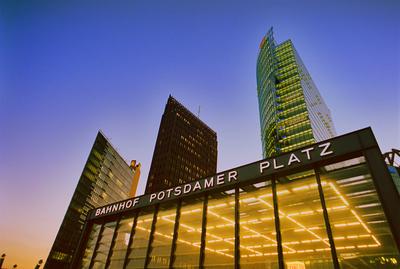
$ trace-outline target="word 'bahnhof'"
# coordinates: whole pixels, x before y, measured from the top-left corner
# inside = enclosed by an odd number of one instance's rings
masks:
[[[400,215],[397,207],[390,207],[400,204],[400,199],[371,130],[367,128],[284,154],[229,170],[204,179],[101,207],[91,211],[71,268],[266,268],[314,269],[331,268],[398,268],[400,264]]]

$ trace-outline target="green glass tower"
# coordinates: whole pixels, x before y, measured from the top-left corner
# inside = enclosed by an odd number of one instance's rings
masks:
[[[263,155],[265,158],[289,151],[327,139],[335,136],[335,131],[330,112],[306,68],[290,40],[277,44],[274,39],[272,27],[261,41],[257,64],[257,87],[259,106],[262,144],[263,148]]]

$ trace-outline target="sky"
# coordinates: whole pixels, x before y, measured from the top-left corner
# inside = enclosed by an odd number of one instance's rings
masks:
[[[6,267],[18,264],[18,268],[33,268],[38,259],[46,259],[71,198],[98,130],[102,130],[126,160],[135,159],[142,163],[142,175],[138,193],[143,193],[161,118],[169,93],[196,114],[200,108],[200,118],[216,131],[218,136],[218,171],[223,170],[258,160],[262,158],[256,86],[256,61],[260,41],[270,27],[274,27],[275,39],[279,42],[291,39],[331,111],[338,135],[371,126],[383,152],[400,146],[400,1],[394,1],[160,1],[10,1],[0,2],[0,252],[7,254]]]

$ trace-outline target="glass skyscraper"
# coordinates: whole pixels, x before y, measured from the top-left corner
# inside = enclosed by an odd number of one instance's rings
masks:
[[[97,135],[87,161],[57,235],[52,247],[44,268],[49,269],[60,269],[69,268],[71,260],[82,233],[88,212],[94,208],[107,204],[129,198],[136,194],[131,192],[136,189],[138,179],[137,175],[140,174],[140,165],[133,161],[130,167],[112,146],[100,130]]]
[[[259,107],[262,143],[263,149],[263,156],[268,157],[293,150],[316,142],[331,138],[335,136],[335,129],[332,121],[330,112],[306,68],[290,40],[277,44],[274,39],[272,27],[261,41],[259,54],[257,62],[257,87]]]

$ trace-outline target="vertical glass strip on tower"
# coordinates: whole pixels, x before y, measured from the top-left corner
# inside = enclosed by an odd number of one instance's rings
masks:
[[[257,87],[259,106],[261,133],[264,157],[270,157],[281,153],[290,151],[335,136],[335,132],[331,117],[330,112],[323,100],[298,54],[290,40],[277,45],[274,39],[272,27],[263,39],[260,45],[260,50],[257,63]]]

